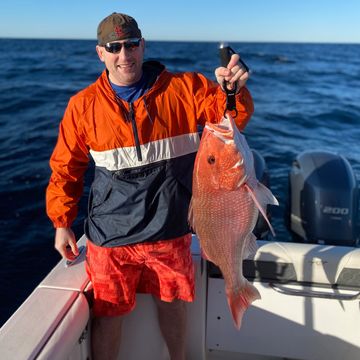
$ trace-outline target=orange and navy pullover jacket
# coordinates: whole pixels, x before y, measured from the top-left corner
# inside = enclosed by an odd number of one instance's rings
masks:
[[[219,122],[225,110],[226,95],[217,84],[197,73],[170,73],[159,62],[144,62],[143,71],[152,71],[157,77],[152,87],[141,97],[131,104],[117,97],[110,84],[105,70],[97,81],[71,98],[60,125],[58,140],[50,160],[52,173],[46,193],[47,212],[55,227],[70,227],[77,214],[77,205],[83,191],[83,178],[91,155],[95,163],[95,174],[88,199],[88,216],[85,222],[85,233],[89,240],[100,246],[111,247],[148,241],[164,240],[178,237],[190,232],[187,217],[191,193],[193,164],[200,140],[197,126],[210,122]],[[249,91],[244,86],[236,97],[238,115],[235,119],[240,130],[245,127],[253,111],[253,103]]]

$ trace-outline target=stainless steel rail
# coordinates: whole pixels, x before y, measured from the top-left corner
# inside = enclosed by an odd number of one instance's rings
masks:
[[[360,291],[355,294],[346,294],[332,293],[324,291],[317,291],[302,289],[295,289],[289,288],[283,285],[273,283],[269,283],[269,286],[274,290],[282,294],[296,296],[314,297],[338,300],[355,300],[360,299]]]

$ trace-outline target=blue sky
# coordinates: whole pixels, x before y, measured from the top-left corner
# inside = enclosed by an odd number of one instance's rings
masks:
[[[8,0],[0,4],[0,37],[23,38],[58,38],[95,39],[97,26],[100,20],[114,11],[126,13],[136,18],[145,38],[149,40],[255,41],[360,43],[360,0],[246,0],[208,1],[184,0],[179,1],[133,0],[118,1],[112,0],[57,0]]]

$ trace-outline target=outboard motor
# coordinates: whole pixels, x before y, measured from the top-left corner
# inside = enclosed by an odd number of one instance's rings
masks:
[[[345,158],[337,154],[323,151],[306,151],[297,156],[293,162],[289,177],[289,194],[286,215],[286,221],[289,231],[293,233],[296,241],[333,245],[354,246],[358,243],[359,237],[359,191],[355,175],[351,166]]]

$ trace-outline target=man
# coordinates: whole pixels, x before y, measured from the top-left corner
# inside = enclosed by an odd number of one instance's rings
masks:
[[[98,43],[95,50],[106,68],[97,81],[71,98],[60,126],[58,141],[50,161],[52,173],[47,192],[47,212],[56,229],[55,247],[65,259],[74,260],[78,251],[71,225],[77,214],[77,205],[83,189],[83,176],[88,164],[89,152],[95,161],[95,175],[89,197],[89,211],[85,226],[85,233],[88,239],[86,268],[94,289],[92,336],[93,359],[116,359],[119,350],[122,316],[135,308],[135,292],[152,293],[157,306],[160,326],[172,360],[185,359],[186,302],[194,299],[194,275],[190,249],[191,237],[187,219],[188,207],[191,195],[192,168],[199,141],[197,125],[220,120],[225,108],[226,95],[219,85],[196,73],[171,74],[158,62],[143,62],[145,42],[135,20],[129,15],[114,13],[100,22],[97,33]],[[239,64],[239,55],[233,55],[227,68],[220,67],[214,72],[220,85],[225,79],[230,87],[237,86],[236,103],[238,114],[235,120],[240,129],[244,128],[253,111],[252,98],[244,86],[249,74]]]

